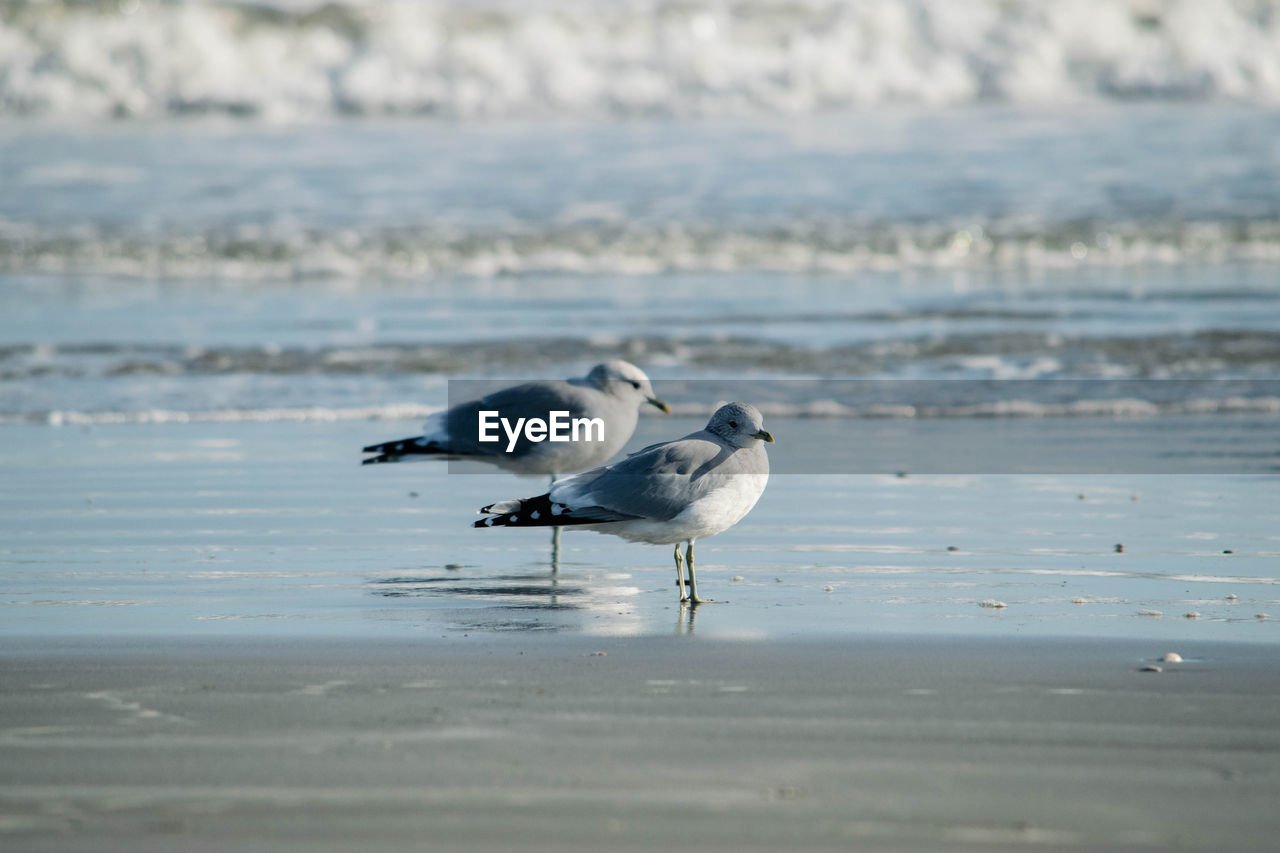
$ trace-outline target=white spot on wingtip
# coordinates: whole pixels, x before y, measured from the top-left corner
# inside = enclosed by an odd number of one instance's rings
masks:
[[[531,520],[538,520],[540,517],[540,512],[536,511],[532,511],[530,516]]]
[[[484,520],[485,525],[489,527],[493,525],[494,521],[494,517],[489,517]]]
[[[519,519],[518,515],[513,514],[508,517],[508,521],[513,523],[518,521]]]

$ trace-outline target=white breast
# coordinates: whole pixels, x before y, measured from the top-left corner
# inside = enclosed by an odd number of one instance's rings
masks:
[[[752,509],[762,494],[768,481],[768,474],[742,475],[727,476],[725,485],[708,493],[690,504],[686,509],[668,521],[642,520],[615,523],[601,526],[599,532],[610,533],[632,541],[639,541],[654,544],[670,544],[709,537],[732,527]]]

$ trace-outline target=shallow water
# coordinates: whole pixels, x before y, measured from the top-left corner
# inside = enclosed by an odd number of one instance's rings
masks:
[[[8,635],[477,636],[518,630],[625,636],[676,633],[745,638],[893,633],[1131,637],[1174,640],[1280,641],[1279,486],[1274,476],[1076,475],[775,475],[757,507],[738,527],[696,546],[700,592],[718,601],[688,612],[677,605],[670,551],[589,533],[566,532],[559,572],[551,572],[548,531],[472,530],[473,509],[493,499],[535,493],[545,484],[501,475],[459,475],[436,463],[360,468],[360,444],[413,426],[409,423],[134,424],[83,428],[6,427],[0,557],[0,631]],[[809,420],[787,422],[788,442],[816,446]],[[636,443],[671,428],[667,419],[645,419]]]
[[[1219,103],[1059,108],[990,106],[933,111],[888,107],[859,114],[703,119],[551,119],[519,122],[359,121],[283,126],[214,121],[74,125],[8,120],[0,139],[0,422],[132,419],[140,412],[382,409],[381,417],[407,416],[389,405],[422,405],[453,376],[573,375],[600,359],[622,354],[659,377],[1273,378],[1280,374],[1279,154],[1276,110]]]

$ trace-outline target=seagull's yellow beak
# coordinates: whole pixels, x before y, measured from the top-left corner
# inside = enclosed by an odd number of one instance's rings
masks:
[[[655,397],[649,397],[645,401],[667,414],[671,414],[671,410],[669,405],[663,401]]]
[[[774,437],[767,431],[761,430],[753,434],[753,437],[758,438],[770,443],[774,443]]]

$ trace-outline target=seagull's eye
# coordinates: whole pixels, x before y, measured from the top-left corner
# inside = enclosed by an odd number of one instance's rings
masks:
[[[631,384],[634,389],[638,390],[641,388],[641,384],[637,381],[631,381]]]
[[[738,427],[738,423],[732,420],[728,422],[730,427],[735,429]]]

